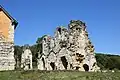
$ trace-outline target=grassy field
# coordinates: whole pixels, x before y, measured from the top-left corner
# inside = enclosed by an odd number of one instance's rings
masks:
[[[4,72],[0,72],[0,80],[120,80],[120,72],[113,72],[115,73],[109,72],[104,73],[98,72],[86,72],[70,71],[2,71]]]

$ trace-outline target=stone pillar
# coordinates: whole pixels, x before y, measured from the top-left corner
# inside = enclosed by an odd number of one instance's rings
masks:
[[[29,46],[24,46],[23,52],[21,58],[21,68],[25,70],[32,70],[33,66],[32,68],[32,53],[30,49],[29,50]]]

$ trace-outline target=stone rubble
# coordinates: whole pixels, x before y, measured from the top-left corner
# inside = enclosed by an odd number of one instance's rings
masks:
[[[28,70],[32,70],[32,55],[31,50],[30,50],[28,45],[25,45],[23,49],[23,52],[21,58],[21,69]]]
[[[94,51],[94,47],[91,42],[89,38],[88,39],[88,34],[86,30],[86,25],[82,21],[76,20],[71,20],[69,26],[68,24],[68,29],[67,29],[63,27],[58,27],[55,33],[54,37],[52,37],[48,35],[43,38],[42,43],[42,53],[39,54],[38,59],[38,69],[41,70],[71,70],[88,71],[95,71],[99,70],[99,68],[96,61]]]

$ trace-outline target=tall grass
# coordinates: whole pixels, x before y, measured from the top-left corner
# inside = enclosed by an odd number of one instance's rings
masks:
[[[4,71],[0,72],[0,80],[120,80],[120,72],[113,72],[115,73],[109,72],[104,72],[106,73],[98,72],[87,72],[71,71],[43,71],[33,70],[31,71]]]

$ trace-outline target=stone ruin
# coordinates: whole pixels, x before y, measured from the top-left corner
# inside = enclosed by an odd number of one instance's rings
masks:
[[[42,54],[41,52],[38,56],[38,69],[41,70],[71,70],[88,71],[95,71],[99,70],[99,68],[96,61],[94,51],[94,45],[93,47],[92,43],[88,37],[88,32],[86,30],[86,25],[82,21],[76,20],[71,20],[67,30],[65,27],[58,27],[55,33],[54,37],[48,36],[50,35],[45,36],[42,40]]]
[[[69,26],[68,24],[68,29],[67,29],[63,27],[58,27],[55,33],[55,36],[53,37],[49,36],[49,35],[44,37],[42,41],[42,51],[38,56],[38,69],[41,70],[70,70],[89,71],[95,71],[99,70],[99,67],[97,65],[94,52],[94,47],[88,37],[88,34],[86,30],[86,25],[82,21],[76,20],[78,21],[72,20],[71,19]],[[0,71],[3,70],[14,70],[15,68],[15,64],[16,64],[14,56],[14,31],[16,28],[18,24],[18,23],[1,5],[0,8]],[[21,61],[21,68],[23,68],[25,70],[31,70],[32,68],[32,54],[29,48],[29,46],[25,46],[22,54]]]
[[[23,52],[21,58],[21,69],[28,70],[32,70],[32,53],[30,49],[29,50],[29,45],[25,45],[23,48]]]

